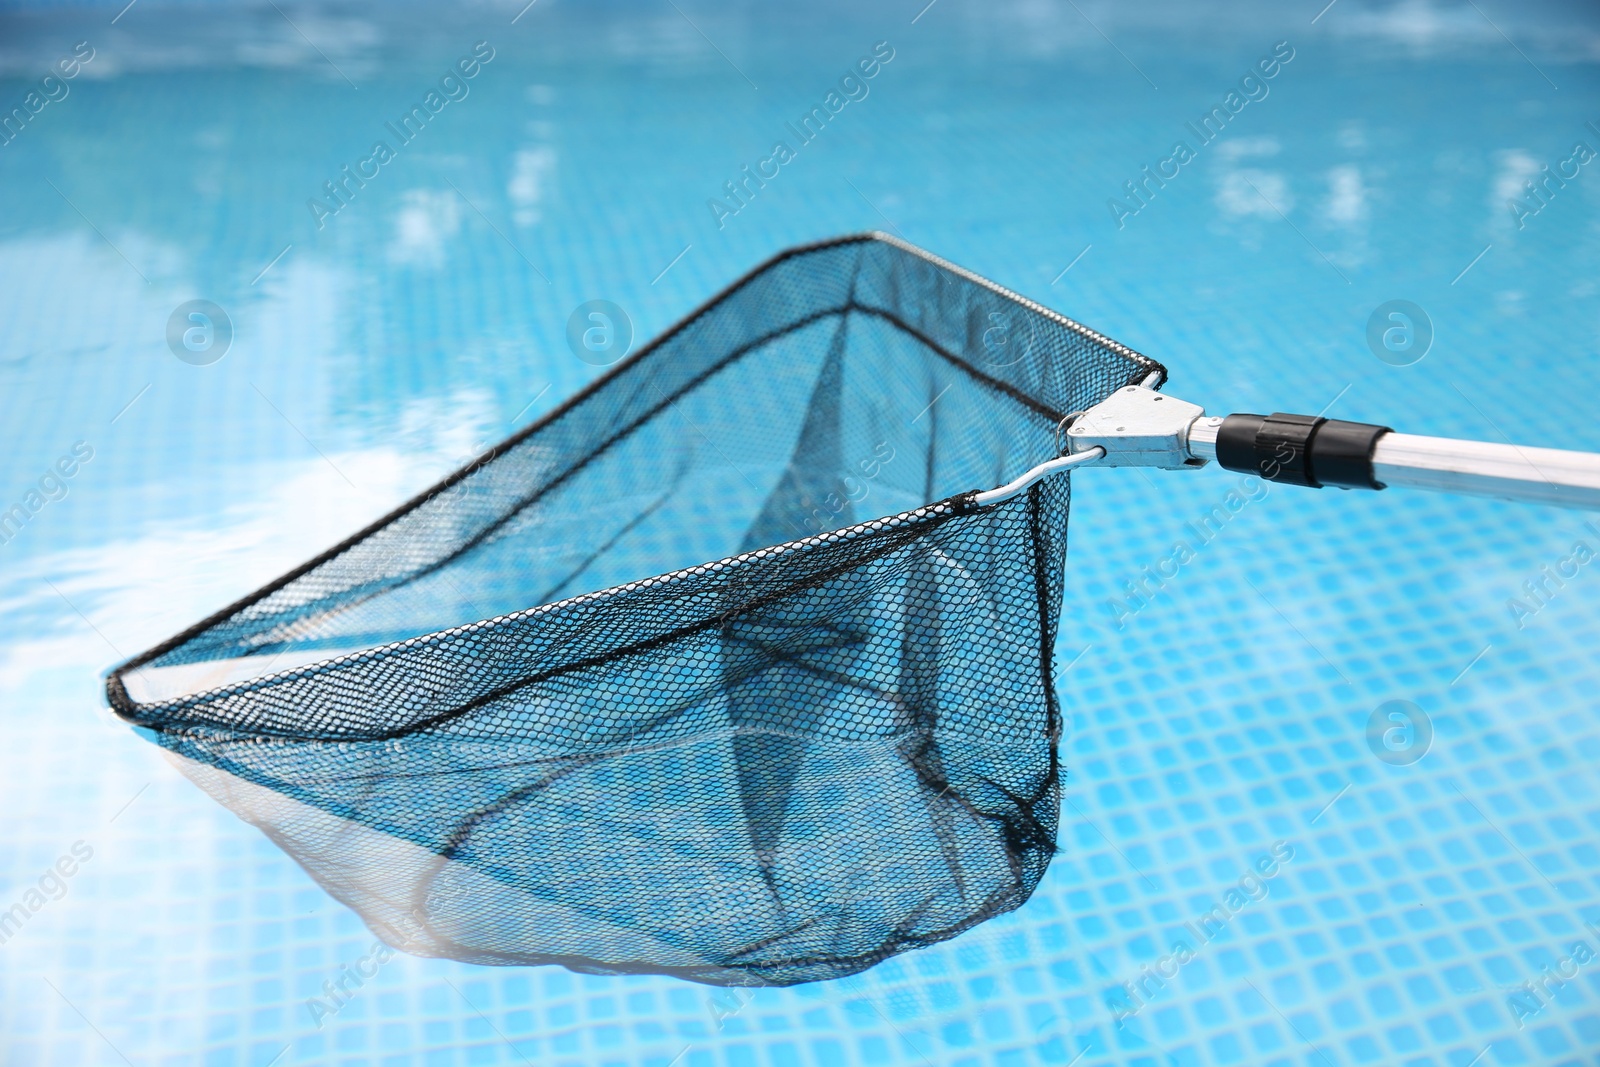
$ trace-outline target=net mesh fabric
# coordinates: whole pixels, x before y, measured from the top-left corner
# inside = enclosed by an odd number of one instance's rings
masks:
[[[581,971],[666,973],[717,984],[786,984],[853,974],[897,952],[948,938],[1027,899],[1055,849],[1059,715],[1050,681],[1069,493],[1066,477],[1049,478],[1005,502],[979,507],[972,496],[1052,456],[1060,419],[1161,368],[1136,353],[899,242],[875,234],[796,249],[757,269],[562,408],[332,551],[114,672],[107,687],[113,707],[168,750],[201,785],[268,834],[390,943],[414,953],[496,964],[560,963]]]

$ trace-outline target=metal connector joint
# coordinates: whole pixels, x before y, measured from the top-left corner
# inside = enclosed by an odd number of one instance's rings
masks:
[[[1079,454],[1099,447],[1106,452],[1095,466],[1138,466],[1171,469],[1195,468],[1205,466],[1206,460],[1192,453],[1189,439],[1191,427],[1204,416],[1204,409],[1199,406],[1142,386],[1128,386],[1119,389],[1105,400],[1077,416],[1067,428],[1065,436],[1068,453]]]

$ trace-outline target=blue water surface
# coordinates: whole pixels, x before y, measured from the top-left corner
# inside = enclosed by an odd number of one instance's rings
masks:
[[[1060,853],[1035,897],[1016,913],[848,980],[750,994],[649,977],[609,978],[374,955],[373,935],[260,833],[214,803],[104,708],[104,671],[340,539],[602,374],[568,344],[568,318],[587,300],[623,308],[637,346],[779,248],[847,231],[890,230],[1166,362],[1171,391],[1215,411],[1315,411],[1430,434],[1600,450],[1600,161],[1600,12],[1590,3],[1419,0],[1201,4],[963,0],[787,5],[681,0],[461,4],[119,3],[0,7],[0,275],[0,511],[18,505],[0,559],[0,1061],[9,1064],[666,1064],[1521,1065],[1600,1059],[1600,748],[1600,525],[1575,512],[1398,491],[1370,494],[1268,487],[1222,471],[1085,470],[1076,479],[1059,673],[1068,725]],[[1420,307],[1398,332],[1369,345],[1368,318],[1393,299]],[[726,190],[782,143],[793,157],[735,201]],[[808,143],[790,128],[837,90],[843,106]],[[433,91],[438,107],[409,141],[390,129]],[[872,78],[840,83],[871,56]]]

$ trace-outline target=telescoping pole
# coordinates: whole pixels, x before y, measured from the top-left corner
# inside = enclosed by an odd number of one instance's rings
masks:
[[[1131,385],[1073,419],[1066,428],[1067,451],[1076,455],[1100,447],[1106,451],[1092,465],[1194,467],[1214,460],[1226,469],[1250,473],[1284,484],[1376,490],[1391,487],[1408,487],[1600,511],[1600,454],[1398,433],[1384,426],[1292,414],[1207,416],[1197,405]]]

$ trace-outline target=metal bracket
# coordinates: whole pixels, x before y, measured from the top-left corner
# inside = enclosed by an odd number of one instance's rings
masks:
[[[1199,406],[1142,386],[1128,386],[1119,389],[1105,400],[1079,415],[1067,429],[1066,440],[1070,454],[1080,454],[1095,448],[1104,449],[1105,454],[1095,466],[1138,466],[1171,469],[1197,468],[1205,465],[1207,459],[1194,456],[1190,446],[1190,431],[1196,421],[1204,417],[1204,410]]]

